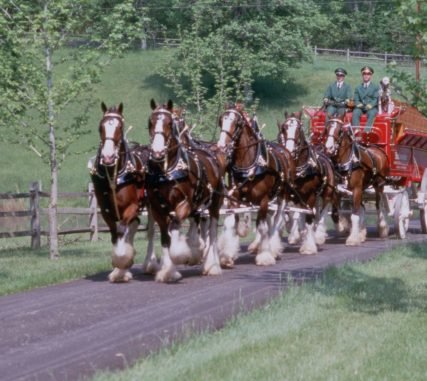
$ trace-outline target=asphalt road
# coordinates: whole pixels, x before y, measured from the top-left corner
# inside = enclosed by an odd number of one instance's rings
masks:
[[[297,282],[313,279],[329,266],[339,266],[350,261],[366,261],[395,245],[427,239],[414,226],[406,241],[396,240],[393,235],[386,240],[375,239],[370,233],[366,242],[360,247],[344,247],[344,239],[329,238],[317,256],[300,256],[297,247],[287,246],[282,258],[275,266],[264,268],[255,266],[253,256],[244,253],[240,256],[234,269],[225,271],[221,277],[201,277],[199,267],[183,268],[184,279],[177,284],[161,284],[154,282],[153,278],[142,274],[138,265],[133,267],[134,279],[130,284],[109,284],[106,273],[56,286],[48,287],[0,298],[0,377],[1,381],[20,380],[61,380],[74,381],[93,374],[96,370],[122,368],[132,364],[135,360],[172,342],[186,337],[187,333],[221,328],[227,320],[236,313],[262,305],[287,287],[286,282],[290,275]]]

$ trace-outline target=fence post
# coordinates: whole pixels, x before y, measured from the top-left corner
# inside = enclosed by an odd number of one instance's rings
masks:
[[[388,58],[387,53],[388,52],[385,52],[384,57],[385,65],[387,65]]]
[[[314,59],[318,58],[317,57],[317,46],[314,46]]]
[[[88,186],[89,198],[89,208],[91,209],[90,214],[90,222],[89,220],[90,226],[90,241],[97,241],[98,239],[98,228],[97,211],[98,207],[97,202],[95,195],[93,183],[90,182]]]
[[[31,229],[30,227],[32,233],[31,238],[31,249],[39,249],[41,245],[41,239],[40,216],[40,211],[39,206],[40,196],[39,192],[41,191],[41,184],[38,180],[37,182],[32,182],[30,186],[30,201],[31,223]]]
[[[350,62],[350,51],[348,48],[346,53],[347,61],[348,62]]]

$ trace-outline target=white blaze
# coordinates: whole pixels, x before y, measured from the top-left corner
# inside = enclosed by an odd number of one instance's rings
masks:
[[[152,144],[152,148],[154,152],[163,152],[165,149],[165,141],[163,133],[163,122],[165,118],[165,115],[161,114],[159,114],[157,118],[156,124],[154,130],[155,133],[154,138]]]
[[[286,148],[292,153],[295,149],[295,145],[296,133],[298,125],[298,121],[295,119],[291,119],[289,122],[287,129],[287,135]]]
[[[222,127],[218,143],[218,147],[223,148],[227,147],[226,146],[226,138],[231,135],[231,129],[232,125],[236,118],[236,116],[232,113],[229,114],[224,116],[223,119]]]
[[[325,147],[327,151],[332,152],[332,151],[334,147],[334,134],[337,127],[337,122],[332,122],[330,127],[328,136],[326,142]]]
[[[105,136],[106,140],[105,139],[101,154],[105,157],[107,158],[112,157],[115,153],[115,145],[113,140],[115,131],[119,124],[119,121],[116,119],[109,119],[104,125],[105,132]]]

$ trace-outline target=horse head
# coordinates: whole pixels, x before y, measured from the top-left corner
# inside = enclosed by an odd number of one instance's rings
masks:
[[[104,114],[100,122],[99,130],[101,141],[100,164],[107,166],[111,166],[116,165],[119,155],[119,150],[124,138],[124,131],[123,133],[124,126],[123,107],[123,103],[120,103],[117,107],[115,106],[108,108],[103,101],[101,107]]]
[[[303,136],[300,134],[303,134],[301,116],[302,118],[302,112],[295,112],[289,115],[288,112],[285,112],[285,120],[279,127],[279,140],[281,144],[285,146],[288,151],[295,157],[296,152],[296,148],[299,147],[302,142]]]
[[[341,114],[341,116],[334,117],[328,120],[328,122],[326,123],[324,132],[326,136],[325,148],[326,152],[329,156],[333,156],[337,154],[338,150],[340,147],[344,137],[346,131],[345,126],[344,120],[345,116]]]
[[[218,123],[221,130],[220,131],[219,139],[217,145],[220,151],[227,154],[228,157],[233,150],[234,146],[240,135],[246,122],[246,118],[243,112],[244,112],[243,105],[238,103],[235,105],[229,105],[226,110],[222,114],[219,119]]]
[[[148,126],[151,143],[151,158],[156,161],[164,161],[172,140],[177,138],[178,131],[174,122],[173,103],[170,99],[167,104],[159,105],[152,99],[150,104],[151,106],[152,112],[149,118]]]

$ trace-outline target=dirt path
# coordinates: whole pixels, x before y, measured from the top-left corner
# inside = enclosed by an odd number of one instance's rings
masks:
[[[135,279],[130,284],[109,284],[105,273],[86,279],[0,298],[0,376],[1,381],[18,380],[77,380],[100,369],[117,369],[131,364],[138,358],[158,349],[174,340],[183,338],[188,332],[220,328],[234,314],[243,309],[247,310],[263,304],[287,287],[285,281],[290,273],[297,282],[313,278],[327,267],[333,265],[339,266],[348,261],[366,261],[392,246],[403,242],[394,239],[380,240],[370,237],[362,247],[346,248],[343,244],[344,240],[329,240],[317,256],[300,256],[296,247],[287,247],[282,259],[274,266],[266,268],[255,267],[253,257],[247,254],[242,255],[234,269],[225,271],[222,277],[200,277],[200,268],[184,269],[184,279],[178,284],[159,284],[154,282],[152,277],[141,274],[138,265],[133,270]],[[425,235],[412,232],[409,238],[411,242],[426,239]]]

